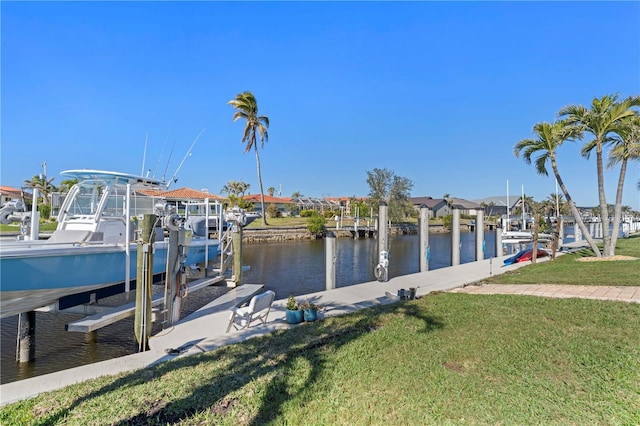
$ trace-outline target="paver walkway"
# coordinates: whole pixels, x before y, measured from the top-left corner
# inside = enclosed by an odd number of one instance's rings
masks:
[[[486,284],[482,285],[470,285],[453,289],[449,292],[455,292],[475,294],[505,294],[528,295],[557,298],[581,298],[603,300],[611,300],[636,303],[640,303],[640,286],[591,286],[569,285],[539,284]]]

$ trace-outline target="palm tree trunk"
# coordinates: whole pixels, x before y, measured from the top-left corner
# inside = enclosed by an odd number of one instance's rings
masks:
[[[551,163],[555,176],[560,187],[570,208],[571,212],[575,219],[576,223],[585,237],[589,245],[594,253],[596,257],[602,257],[601,253],[596,243],[588,231],[566,187],[559,174],[555,161],[552,157]]]
[[[604,186],[604,174],[602,152],[602,146],[601,141],[598,141],[596,151],[598,190],[603,239],[603,251],[604,257],[609,257],[611,249],[610,247],[611,243],[609,224],[609,217]]]
[[[613,256],[615,255],[615,251],[619,230],[621,220],[622,208],[622,201],[624,180],[626,173],[627,163],[627,159],[622,159],[621,166],[616,195],[616,200],[613,225],[610,244],[610,252],[605,254],[606,257]]]
[[[264,201],[264,194],[263,185],[261,177],[261,172],[260,161],[258,152],[257,145],[254,145],[255,149],[257,167],[257,171],[260,189],[261,199],[262,218],[263,224],[265,226],[269,225],[268,224],[266,218],[266,213]]]

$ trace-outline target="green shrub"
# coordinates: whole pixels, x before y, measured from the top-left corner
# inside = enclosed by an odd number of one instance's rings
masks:
[[[451,229],[452,219],[452,215],[447,215],[442,217],[443,225],[446,228]]]
[[[40,218],[43,220],[48,220],[50,217],[51,210],[51,206],[47,204],[41,204],[38,206],[38,210],[40,213]]]
[[[281,217],[281,213],[278,208],[276,204],[272,203],[267,206],[267,214],[269,218],[274,218]]]
[[[300,217],[311,217],[315,215],[317,213],[313,210],[301,210],[300,213]]]
[[[324,232],[325,228],[326,219],[322,216],[316,214],[312,216],[307,219],[307,228],[311,233],[316,235],[320,234]]]

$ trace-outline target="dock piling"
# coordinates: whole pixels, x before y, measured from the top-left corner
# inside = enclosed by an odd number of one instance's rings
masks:
[[[451,265],[456,266],[460,264],[460,210],[454,206],[452,213],[451,236],[452,240],[451,247]]]
[[[28,312],[19,314],[18,325],[18,337],[16,355],[16,360],[20,363],[26,363],[35,360],[36,344],[36,338],[35,334],[36,328],[36,315],[35,311],[30,311]]]
[[[477,209],[475,234],[476,238],[476,261],[484,260],[485,245],[484,234],[484,208],[479,208],[481,209]]]
[[[376,267],[374,273],[379,282],[384,282],[388,281],[388,263],[389,259],[388,246],[388,229],[387,220],[388,206],[386,202],[381,201],[379,206],[378,231],[378,254],[379,262]]]
[[[336,289],[336,235],[332,232],[327,232],[325,239],[325,286],[326,290]]]
[[[502,228],[496,226],[494,231],[495,233],[495,257],[500,257],[504,255],[503,251],[502,236]]]
[[[429,249],[429,211],[428,207],[424,203],[420,207],[419,230],[420,235],[419,246],[420,272],[425,272],[429,270],[428,247]]]

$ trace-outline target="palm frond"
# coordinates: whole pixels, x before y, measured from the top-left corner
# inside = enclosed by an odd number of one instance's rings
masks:
[[[546,164],[551,155],[549,152],[544,152],[538,156],[535,162],[535,166],[537,173],[544,176],[548,176],[548,172],[546,168]]]
[[[589,159],[590,155],[593,150],[597,145],[597,141],[598,140],[594,139],[584,144],[581,150],[581,155],[587,159]]]

